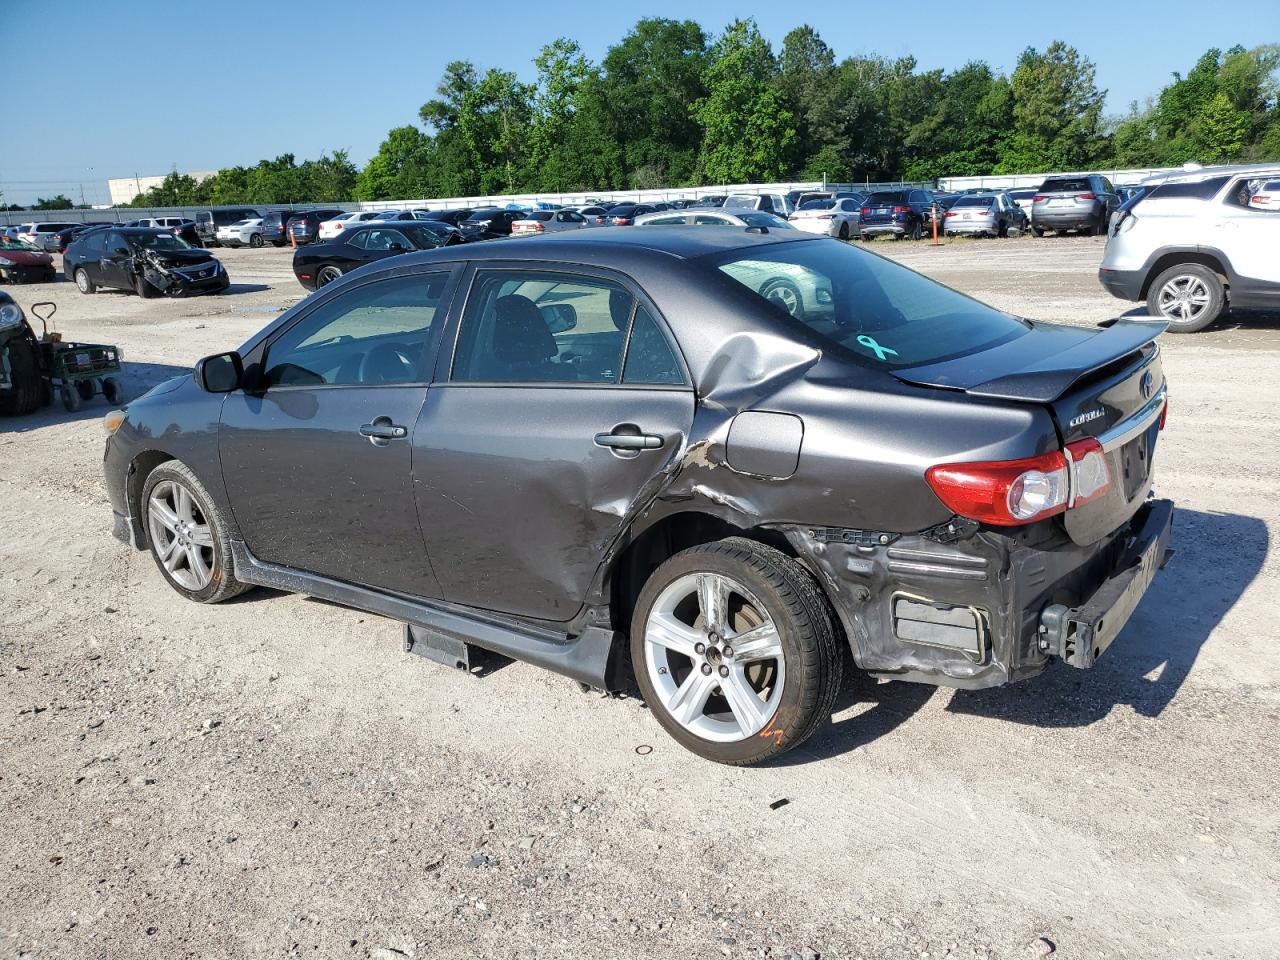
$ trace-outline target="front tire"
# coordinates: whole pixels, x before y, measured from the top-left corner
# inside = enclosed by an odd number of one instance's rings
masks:
[[[843,677],[843,660],[834,613],[810,573],[777,549],[742,538],[732,538],[687,549],[666,560],[649,578],[639,596],[631,628],[630,648],[636,679],[652,714],[677,742],[706,759],[733,765],[756,765],[801,744],[830,717]]]
[[[134,287],[135,291],[139,297],[146,299],[154,298],[158,292],[146,279],[143,275],[140,274],[134,277]]]
[[[235,578],[227,524],[204,487],[187,466],[179,461],[166,461],[151,472],[143,488],[142,517],[147,533],[148,547],[160,571],[172,588],[187,599],[202,603],[217,603],[240,594],[250,587]]]
[[[80,292],[86,295],[90,295],[96,292],[97,287],[83,267],[79,267],[74,270],[73,278]]]
[[[1150,286],[1147,299],[1148,310],[1154,316],[1162,317],[1169,322],[1169,331],[1175,333],[1189,333],[1198,332],[1208,327],[1224,313],[1226,306],[1226,292],[1221,280],[1213,270],[1203,264],[1189,263],[1172,266],[1157,276]]]

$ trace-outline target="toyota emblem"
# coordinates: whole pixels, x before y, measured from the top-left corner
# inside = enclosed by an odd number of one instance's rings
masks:
[[[1150,399],[1153,392],[1153,376],[1149,370],[1142,375],[1140,382],[1140,390],[1144,399]]]

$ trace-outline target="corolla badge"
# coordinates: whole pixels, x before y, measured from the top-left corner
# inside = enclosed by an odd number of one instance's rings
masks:
[[[1106,415],[1102,408],[1096,408],[1079,415],[1073,418],[1069,421],[1069,427],[1073,428],[1097,419],[1102,418]]]

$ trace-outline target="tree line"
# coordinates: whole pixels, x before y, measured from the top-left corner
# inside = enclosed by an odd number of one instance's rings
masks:
[[[399,199],[539,192],[569,192],[823,178],[839,182],[934,179],[949,176],[1280,159],[1280,110],[1277,106],[1280,45],[1210,50],[1145,103],[1134,103],[1122,117],[1105,117],[1093,62],[1063,41],[1024,50],[1008,76],[977,59],[953,71],[921,70],[913,57],[838,56],[807,24],[790,31],[776,52],[752,19],[736,20],[714,38],[693,20],[642,19],[595,64],[572,39],[558,39],[538,51],[532,83],[505,69],[452,61],[415,122],[393,129],[362,170],[341,149],[301,163],[290,153],[247,167],[229,167],[200,183],[176,172],[134,201],[136,207]]]

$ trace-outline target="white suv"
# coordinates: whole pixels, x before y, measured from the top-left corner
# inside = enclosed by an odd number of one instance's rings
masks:
[[[1122,300],[1146,300],[1150,314],[1167,319],[1171,332],[1194,332],[1205,329],[1229,308],[1280,311],[1280,212],[1250,204],[1259,186],[1280,177],[1280,165],[1206,167],[1144,180],[1139,191],[1112,219],[1099,276],[1104,288]]]

